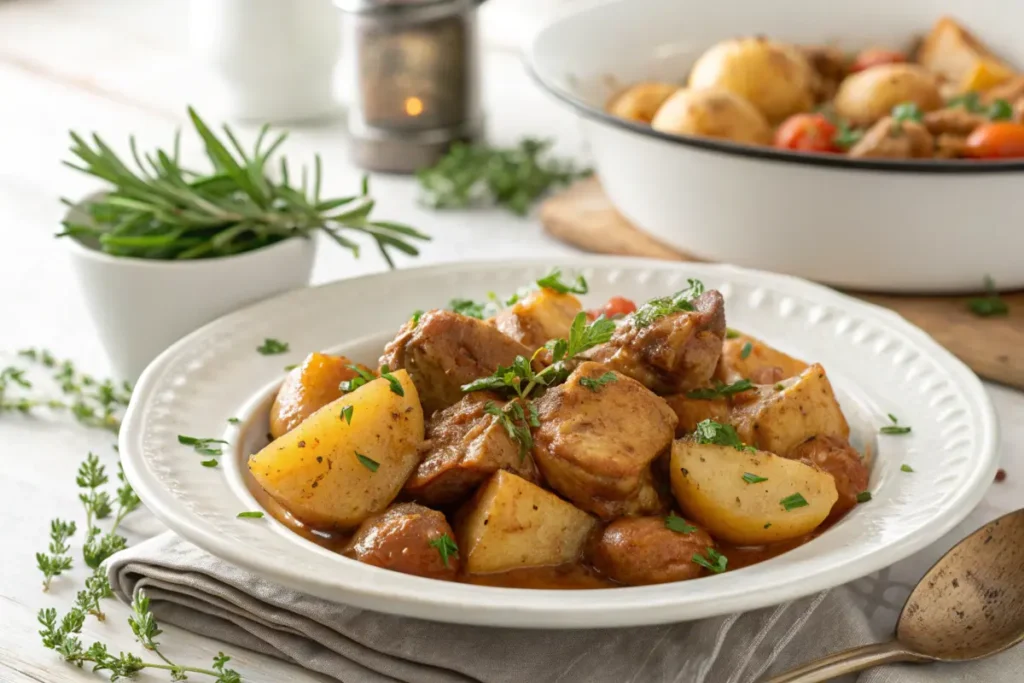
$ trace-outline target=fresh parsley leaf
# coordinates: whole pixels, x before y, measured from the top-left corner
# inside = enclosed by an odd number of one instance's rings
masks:
[[[1007,121],[1012,119],[1014,114],[1013,106],[1006,99],[996,99],[989,107],[986,111],[986,116],[993,121]]]
[[[266,338],[261,346],[256,349],[261,355],[276,355],[285,353],[289,351],[289,344],[273,338]]]
[[[214,468],[218,466],[218,459],[212,459],[201,461],[202,466],[210,468]]]
[[[542,278],[537,280],[536,283],[539,287],[550,289],[558,293],[563,294],[570,293],[584,295],[588,293],[589,289],[588,284],[583,275],[579,275],[573,283],[567,284],[561,281],[561,269],[555,268],[552,272]]]
[[[566,357],[571,359],[588,350],[598,345],[608,342],[616,329],[615,322],[602,315],[589,324],[586,320],[586,314],[581,311],[575,317],[571,326],[567,346]]]
[[[694,434],[697,444],[712,444],[732,447],[741,451],[757,451],[754,447],[743,444],[732,425],[720,423],[710,419],[706,419],[697,424]]]
[[[857,494],[856,499],[857,503],[866,503],[872,499],[872,495],[870,491],[864,491]]]
[[[732,339],[739,338],[743,334],[738,331],[731,328],[727,328],[725,336],[726,339]]]
[[[613,382],[617,380],[617,375],[613,372],[609,371],[596,378],[584,377],[580,378],[580,385],[594,392],[598,391],[600,387],[610,382]]]
[[[674,532],[684,534],[690,534],[698,530],[698,527],[690,525],[685,521],[685,519],[672,513],[665,517],[664,523],[665,527]]]
[[[748,484],[753,484],[763,482],[768,480],[767,478],[761,477],[755,474],[749,472],[742,474],[742,480]]]
[[[355,390],[369,382],[377,379],[373,374],[353,364],[345,366],[349,369],[353,370],[357,376],[350,380],[342,381],[339,385],[339,390],[345,393],[349,393]]]
[[[914,471],[912,467],[910,465],[906,464],[902,464],[900,468],[902,472],[909,473],[913,473]]]
[[[769,522],[764,524],[763,528],[766,529],[770,528],[773,525]]]
[[[902,123],[908,121],[919,123],[923,122],[923,113],[915,102],[907,102],[895,105],[891,111],[891,116],[898,126]]]
[[[239,418],[235,417],[231,417],[227,419],[227,422],[234,425],[240,424],[241,420]]]
[[[264,512],[260,511],[243,511],[236,515],[237,518],[246,519],[256,519],[264,517]]]
[[[379,468],[380,463],[356,451],[355,455],[357,459],[364,467],[372,472],[377,472]]]
[[[412,329],[418,326],[420,319],[425,311],[419,310],[415,310],[409,320]]]
[[[979,94],[974,90],[952,98],[947,101],[946,108],[955,108],[960,107],[971,113],[981,113],[985,111],[985,107],[981,104]]]
[[[973,298],[969,299],[967,303],[969,310],[977,316],[982,317],[1003,316],[1008,314],[1009,309],[1007,304],[1000,296],[991,277],[986,275],[984,279],[984,285],[987,296]]]
[[[380,372],[380,376],[388,381],[390,386],[390,390],[395,394],[399,396],[404,396],[404,389],[398,379],[392,374],[391,374],[389,366],[386,364],[381,366]]]
[[[892,435],[903,435],[911,432],[911,427],[907,426],[902,426],[898,424],[898,419],[891,413],[887,416],[893,424],[884,426],[879,429],[881,434]]]
[[[740,359],[745,359],[749,357],[752,351],[753,347],[751,342],[746,342],[741,349],[740,355]]]
[[[857,144],[863,138],[864,131],[852,127],[844,119],[837,122],[837,130],[832,141],[840,150],[847,151]]]
[[[227,441],[218,439],[190,437],[183,435],[178,435],[177,439],[180,444],[193,447],[194,450],[201,455],[222,455],[222,451],[220,447],[213,444],[227,444]]]
[[[710,388],[704,388],[691,391],[685,395],[689,398],[709,400],[728,396],[755,388],[749,379],[742,379],[728,385],[716,380],[715,386]]]
[[[795,493],[780,500],[780,503],[785,510],[788,511],[802,507],[808,506],[809,504],[805,498],[799,493]]]
[[[720,553],[713,548],[708,548],[706,558],[699,553],[695,553],[692,557],[693,562],[709,570],[714,573],[721,573],[726,570],[728,561],[726,556]]]
[[[341,419],[345,420],[347,424],[351,425],[352,418],[354,411],[354,406],[349,405],[344,407],[341,411],[340,416]]]
[[[449,303],[448,308],[452,311],[458,314],[483,320],[487,316],[485,314],[486,304],[478,303],[468,299],[452,299]]]
[[[449,560],[452,557],[457,557],[459,552],[458,547],[454,540],[446,532],[439,537],[429,541],[429,545],[437,550],[444,563],[445,567],[450,567]]]
[[[492,401],[488,401],[484,407],[485,412],[495,417],[498,422],[505,430],[511,440],[518,444],[520,458],[524,459],[534,445],[530,426],[539,427],[539,421],[536,409],[532,402],[528,403],[526,408],[518,401],[513,400],[502,408]]]
[[[705,290],[704,284],[698,279],[688,279],[689,287],[676,293],[672,296],[652,299],[645,303],[629,316],[636,328],[643,328],[666,316],[680,312],[693,310],[692,301],[701,295]]]

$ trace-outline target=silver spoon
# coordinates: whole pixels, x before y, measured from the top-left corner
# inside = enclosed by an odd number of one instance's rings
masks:
[[[979,659],[1001,652],[1024,640],[1024,512],[1023,508],[988,523],[956,545],[929,570],[911,593],[899,617],[894,640],[850,649],[810,663],[767,680],[763,683],[816,683],[875,666],[896,662],[959,662]]]

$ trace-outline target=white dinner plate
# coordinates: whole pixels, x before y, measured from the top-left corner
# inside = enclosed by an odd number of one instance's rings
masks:
[[[324,599],[370,609],[440,621],[516,627],[610,627],[689,620],[776,604],[850,581],[905,558],[945,534],[978,503],[996,472],[997,427],[993,409],[977,377],[923,332],[891,312],[795,278],[712,264],[673,264],[635,259],[578,258],[548,261],[454,264],[373,275],[287,293],[221,318],[176,343],[149,366],[138,383],[121,430],[120,451],[127,476],[149,508],[177,533],[204,549],[254,573]],[[871,499],[819,537],[783,555],[751,567],[686,582],[640,587],[575,591],[496,588],[431,580],[376,568],[335,554],[303,539],[270,517],[239,520],[237,513],[260,508],[242,480],[245,457],[266,443],[267,409],[287,365],[299,362],[310,351],[337,351],[373,365],[385,343],[414,310],[442,307],[453,297],[484,299],[488,292],[510,293],[555,268],[585,275],[592,289],[583,302],[593,307],[618,294],[640,301],[683,289],[691,276],[724,293],[728,323],[800,358],[821,362],[829,372],[851,426],[855,446],[872,452]],[[220,468],[201,467],[202,457],[176,440],[179,434],[227,439]],[[913,429],[905,436],[878,435],[888,412]],[[265,357],[255,350],[267,337],[288,342],[290,352]]]

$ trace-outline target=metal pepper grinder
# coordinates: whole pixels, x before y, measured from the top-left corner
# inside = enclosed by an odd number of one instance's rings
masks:
[[[473,139],[481,133],[476,7],[483,0],[336,0],[346,14],[343,29],[343,66],[349,90],[348,124],[354,161],[361,167],[375,171],[409,173],[437,162],[453,141]]]

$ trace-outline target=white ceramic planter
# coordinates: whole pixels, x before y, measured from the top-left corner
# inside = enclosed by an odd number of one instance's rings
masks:
[[[210,321],[247,305],[280,293],[309,285],[317,242],[312,239],[292,238],[268,247],[234,256],[190,261],[163,261],[110,256],[73,238],[64,238],[85,302],[115,374],[133,382],[152,360],[175,341]],[[81,216],[73,208],[68,219],[81,221]]]

